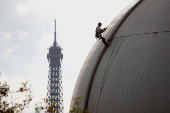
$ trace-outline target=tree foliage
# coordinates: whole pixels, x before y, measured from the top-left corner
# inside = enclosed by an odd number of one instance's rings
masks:
[[[20,87],[17,90],[13,91],[10,90],[10,86],[6,83],[8,82],[2,83],[0,81],[0,113],[19,113],[23,111],[24,109],[30,107],[28,106],[31,101],[32,101],[33,97],[29,84],[29,81],[27,81],[25,82],[19,83]],[[35,110],[36,113],[40,113],[40,111],[44,110],[50,113],[54,113],[56,110],[54,109],[55,105],[54,101],[52,105],[53,106],[48,107],[47,104],[48,106],[48,99],[45,99],[44,97],[43,102],[39,102],[34,105],[36,105]],[[21,102],[15,101],[17,100],[22,100]],[[17,95],[18,97],[14,96]],[[23,95],[21,96],[18,95]]]
[[[78,97],[76,98],[75,98],[71,101],[74,101],[74,104],[71,110],[70,109],[70,113],[91,113],[87,110],[82,110],[81,106],[80,108],[81,102],[82,97]]]
[[[47,98],[43,98],[45,99],[41,99],[44,101],[39,101],[39,102],[34,105],[36,105],[35,109],[36,113],[39,113],[43,110],[47,111],[49,113],[55,113],[56,110],[54,109],[55,105],[55,102],[52,103],[52,106],[48,106],[48,104],[49,100]]]
[[[0,81],[0,113],[19,113],[23,111],[24,109],[29,107],[29,103],[31,102],[33,98],[31,90],[29,85],[29,81],[27,81],[19,84],[20,86],[17,91],[12,91],[11,92],[10,87],[6,82],[2,84]],[[56,113],[56,110],[54,109],[55,105],[55,102],[52,103],[52,106],[48,106],[49,99],[44,98],[42,102],[39,102],[34,105],[36,105],[35,110],[36,113],[40,113],[43,110],[49,113]],[[73,99],[74,103],[73,107],[70,111],[70,113],[91,113],[87,110],[82,110],[80,106],[81,105],[81,101],[82,97],[78,97]],[[22,94],[22,101],[20,102],[15,102],[20,98],[21,98],[20,96],[18,97],[13,96],[15,95],[19,95]],[[11,99],[10,97],[11,95]]]
[[[26,107],[27,109],[30,102],[31,102],[33,97],[32,94],[30,87],[29,85],[28,87],[29,81],[25,81],[27,82],[23,82],[19,84],[20,86],[17,91],[12,91],[10,90],[10,86],[5,82],[6,83],[1,83],[0,81],[0,113],[15,113],[13,112],[17,113],[22,112]],[[17,102],[15,101],[19,99],[20,98],[22,97],[16,97],[13,95],[20,95],[18,94],[22,94],[22,96],[23,100],[21,102]]]

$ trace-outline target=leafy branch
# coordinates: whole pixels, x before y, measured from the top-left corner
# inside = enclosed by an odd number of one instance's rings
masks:
[[[18,90],[14,91],[10,91],[10,86],[6,83],[8,82],[2,83],[4,84],[0,83],[0,112],[5,113],[12,113],[16,112],[17,113],[22,112],[26,107],[27,109],[30,102],[31,102],[33,97],[32,94],[30,87],[28,86],[29,82],[30,81],[25,81],[27,82],[23,82],[19,84],[20,86]],[[18,100],[20,98],[21,98],[21,96],[19,97],[15,97],[15,99],[13,95],[15,94],[23,94],[22,96],[25,98],[21,101],[23,102],[17,103],[14,101]],[[11,99],[13,99],[10,102],[6,100],[9,100],[9,95],[12,95]]]

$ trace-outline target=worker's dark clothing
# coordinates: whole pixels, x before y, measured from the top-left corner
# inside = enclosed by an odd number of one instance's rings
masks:
[[[100,30],[102,30],[98,25],[96,28],[96,35],[95,36],[100,39],[102,39],[102,40],[104,44],[104,45],[108,45],[107,44],[105,40],[106,39],[102,37]]]

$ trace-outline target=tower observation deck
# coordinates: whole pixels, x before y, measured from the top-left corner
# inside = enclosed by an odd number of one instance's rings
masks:
[[[63,104],[63,100],[62,95],[63,97],[62,85],[62,81],[61,66],[62,58],[63,60],[62,48],[57,44],[56,39],[56,19],[55,21],[55,25],[54,40],[53,47],[52,45],[49,49],[49,53],[47,54],[47,58],[49,63],[49,67],[48,80],[48,84],[47,88],[48,92],[47,93],[48,103],[48,107],[52,107],[50,106],[54,105],[55,113],[63,113],[64,109]]]

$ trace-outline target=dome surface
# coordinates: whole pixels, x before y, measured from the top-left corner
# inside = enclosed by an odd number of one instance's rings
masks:
[[[82,97],[82,102],[80,107],[89,111],[93,113],[170,113],[170,45],[170,0],[139,0],[135,1],[131,4],[116,17],[109,25],[107,29],[104,34],[105,39],[112,38],[111,46],[105,48],[101,40],[97,41],[89,53],[79,74],[72,98]],[[70,109],[74,106],[72,101]]]

